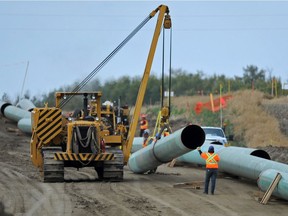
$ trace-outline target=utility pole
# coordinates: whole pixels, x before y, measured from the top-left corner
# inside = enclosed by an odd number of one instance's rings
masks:
[[[219,96],[220,104],[219,103],[220,106],[220,125],[221,129],[223,125],[223,121],[222,108],[222,87],[223,87],[221,83],[220,86],[220,92],[219,90],[220,94],[220,98]]]
[[[27,75],[29,66],[29,61],[27,61],[26,71],[25,72],[24,79],[22,85],[21,94],[20,95],[20,99],[24,98],[23,97],[23,95],[24,87]]]

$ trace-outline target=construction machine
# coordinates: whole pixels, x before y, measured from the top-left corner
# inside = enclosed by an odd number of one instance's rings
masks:
[[[34,108],[32,112],[32,134],[30,146],[30,154],[32,162],[39,169],[44,182],[59,182],[64,181],[64,167],[73,167],[77,168],[90,167],[94,167],[98,175],[98,179],[112,181],[123,181],[123,166],[128,162],[143,101],[159,36],[162,28],[167,29],[171,29],[171,21],[168,6],[161,5],[150,13],[148,17],[110,54],[71,92],[57,92],[55,95],[55,107],[48,107],[47,103],[44,108]],[[141,83],[139,89],[133,115],[129,121],[129,110],[127,106],[119,106],[115,107],[110,104],[105,104],[101,103],[102,92],[83,92],[80,91],[107,62],[157,13],[159,13],[146,64]],[[63,115],[63,107],[75,96],[83,97],[83,107],[75,109],[73,115],[68,117]]]

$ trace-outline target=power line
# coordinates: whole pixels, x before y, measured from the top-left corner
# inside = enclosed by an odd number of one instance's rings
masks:
[[[100,32],[123,32],[130,31],[130,29],[114,29],[108,28],[110,29],[88,28],[33,28],[17,27],[1,28],[0,26],[0,31],[32,31],[57,32],[77,32],[77,31],[81,32],[85,31]],[[174,28],[174,31],[178,32],[180,31],[184,32],[189,31],[241,31],[287,31],[288,27],[251,27],[231,28],[219,28],[215,27],[217,28]],[[148,29],[143,29],[143,31],[150,31],[153,29],[146,28]]]
[[[0,67],[7,67],[16,66],[28,63],[24,61],[20,62],[19,62],[8,64],[4,64],[0,65]]]
[[[44,13],[39,14],[35,13],[0,13],[0,16],[14,16],[12,17],[18,16],[35,17],[33,16],[42,17],[100,17],[98,18],[104,17],[113,18],[117,17],[117,19],[124,18],[132,18],[139,17],[139,15],[135,14],[136,15],[131,14],[127,15],[128,14],[42,14]],[[198,14],[180,15],[174,14],[173,17],[176,18],[182,18],[209,17],[214,17],[212,18],[219,17],[287,17],[288,15],[288,14]]]

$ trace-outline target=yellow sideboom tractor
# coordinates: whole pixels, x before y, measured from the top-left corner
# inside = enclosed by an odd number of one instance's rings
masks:
[[[56,92],[56,107],[35,108],[32,112],[32,124],[33,132],[31,142],[31,158],[34,165],[40,168],[44,182],[59,182],[64,181],[64,167],[73,167],[77,168],[88,167],[94,167],[97,172],[99,179],[114,181],[119,181],[123,180],[123,168],[124,164],[122,146],[126,139],[129,126],[128,118],[129,111],[127,106],[119,107],[114,107],[109,104],[101,105],[101,92],[84,92],[80,93]],[[83,110],[75,110],[72,116],[64,117],[60,108],[58,108],[61,101],[71,94],[83,97]]]
[[[146,89],[159,36],[162,29],[171,29],[171,20],[168,7],[164,5],[160,5],[148,15],[134,31],[116,48],[71,92],[59,92],[55,93],[55,107],[51,107],[35,108],[32,112],[32,134],[30,148],[30,156],[34,165],[40,169],[44,182],[59,182],[64,181],[64,167],[72,167],[76,168],[89,167],[94,167],[98,175],[98,179],[110,181],[123,181],[123,166],[128,162],[137,125]],[[79,92],[105,64],[158,12],[158,17],[147,60],[142,79],[140,84],[133,114],[129,120],[129,110],[127,106],[121,106],[119,101],[117,108],[108,103],[101,104],[102,92]],[[71,98],[77,96],[83,97],[83,107],[74,111],[73,115],[68,117],[63,116],[62,110],[63,106],[69,102]]]

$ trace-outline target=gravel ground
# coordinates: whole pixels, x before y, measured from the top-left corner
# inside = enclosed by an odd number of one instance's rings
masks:
[[[97,181],[95,170],[86,168],[77,171],[71,168],[65,170],[65,183],[42,183],[39,179],[39,174],[30,161],[29,152],[29,146],[30,136],[17,132],[7,132],[7,128],[16,129],[16,125],[1,118],[0,124],[0,215],[70,215],[74,216],[83,215],[89,216],[96,215],[149,215],[153,216],[200,215],[230,216],[235,215],[259,216],[266,215],[286,215],[288,210],[287,201],[273,199],[266,205],[259,204],[259,197],[264,194],[260,192],[255,183],[244,179],[235,179],[220,174],[218,178],[215,196],[203,194],[203,181],[205,173],[204,169],[192,166],[178,166],[171,168],[164,164],[159,167],[156,174],[146,175],[133,174],[126,166],[124,172],[124,181],[116,183]],[[192,187],[176,187],[174,185],[189,182],[197,183],[201,189],[196,189]],[[275,149],[280,151],[284,149]]]

